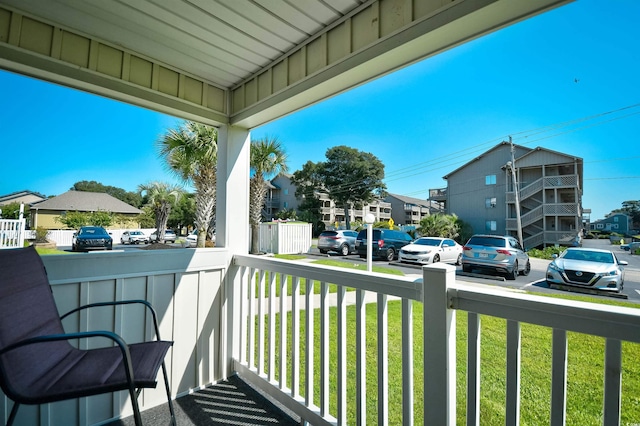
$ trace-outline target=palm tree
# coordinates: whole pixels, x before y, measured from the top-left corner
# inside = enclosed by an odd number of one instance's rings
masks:
[[[418,229],[421,235],[426,236],[450,238],[455,239],[459,234],[459,225],[457,216],[454,214],[450,215],[442,214],[432,214],[421,219]]]
[[[161,155],[165,160],[170,170],[180,177],[187,183],[192,183],[196,192],[196,210],[195,225],[198,231],[197,247],[204,247],[207,234],[214,215],[216,196],[217,150],[217,129],[212,127],[191,121],[187,121],[177,129],[170,129],[158,142],[158,147]]]
[[[157,242],[164,243],[164,236],[167,222],[171,209],[172,205],[178,201],[182,194],[182,190],[176,186],[161,182],[151,182],[147,184],[139,185],[138,189],[139,193],[145,197],[147,205],[151,206],[155,214],[155,218],[157,231]]]
[[[267,138],[251,141],[250,163],[252,175],[250,179],[250,196],[249,217],[251,228],[252,237],[251,242],[251,252],[256,254],[259,250],[258,244],[259,226],[262,218],[262,209],[265,201],[267,190],[266,179],[271,179],[279,174],[287,171],[287,157],[281,144],[276,138]]]

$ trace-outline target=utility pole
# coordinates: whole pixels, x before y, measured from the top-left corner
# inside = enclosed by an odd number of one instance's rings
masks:
[[[515,204],[517,224],[517,230],[518,240],[522,248],[524,248],[523,239],[521,218],[520,209],[519,193],[516,173],[515,166],[515,148],[512,142],[512,138],[513,137],[509,136],[509,141],[511,149],[511,160],[509,165],[511,170],[514,190],[515,200]]]

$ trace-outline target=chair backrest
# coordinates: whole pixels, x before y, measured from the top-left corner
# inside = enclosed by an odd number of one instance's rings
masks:
[[[42,260],[36,250],[32,247],[0,250],[0,349],[22,340],[43,335],[60,334],[64,332]],[[74,348],[66,341],[47,343],[46,353],[37,345],[30,345],[13,350],[0,357],[0,385],[5,393],[14,399],[15,393],[22,394],[27,393],[30,385],[53,367]]]

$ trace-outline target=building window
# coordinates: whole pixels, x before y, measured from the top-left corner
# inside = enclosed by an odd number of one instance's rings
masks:
[[[284,189],[283,191],[284,195],[288,195],[289,193],[288,189]]]
[[[599,223],[596,225],[597,229],[603,229],[604,227],[605,226],[601,223]]]
[[[618,224],[613,224],[613,229],[618,229],[619,225],[618,227]]]
[[[284,202],[283,205],[285,209],[288,208],[288,202]]]
[[[497,229],[497,222],[495,221],[486,221],[486,231],[496,231]]]
[[[485,184],[488,185],[495,185],[496,183],[496,175],[488,175],[486,176],[485,177]]]
[[[619,217],[617,216],[616,216],[612,219],[614,219],[614,222],[618,222]]]
[[[489,197],[485,199],[486,208],[495,208],[497,204],[497,202],[496,197]]]

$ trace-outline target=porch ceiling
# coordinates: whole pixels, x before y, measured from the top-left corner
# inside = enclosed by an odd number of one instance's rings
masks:
[[[179,116],[214,124],[234,124],[249,129],[341,92],[374,78],[506,25],[568,2],[562,0],[172,0],[0,0],[0,67]]]

